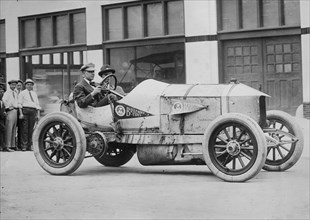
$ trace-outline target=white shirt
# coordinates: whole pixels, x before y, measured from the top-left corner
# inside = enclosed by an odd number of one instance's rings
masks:
[[[30,91],[26,89],[22,91],[21,91],[18,97],[18,106],[19,108],[26,107],[34,108],[38,110],[42,109],[41,108],[39,104],[38,96],[37,95],[34,91]],[[34,101],[33,102],[30,96],[29,92],[30,92],[32,97]]]
[[[19,90],[15,89],[15,91],[18,95],[24,90]]]
[[[4,94],[2,99],[5,106],[5,108],[11,108],[9,107],[17,108],[18,106],[18,97],[17,93],[9,88]]]

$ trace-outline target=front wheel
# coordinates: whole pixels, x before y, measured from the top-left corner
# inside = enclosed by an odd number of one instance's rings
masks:
[[[80,124],[74,117],[67,113],[63,112],[55,112],[47,115],[40,120],[33,134],[33,146],[36,159],[41,167],[47,172],[54,175],[67,175],[73,173],[81,164],[84,159],[86,151],[86,141],[84,132]]]
[[[203,155],[206,163],[210,170],[218,177],[226,181],[233,182],[243,182],[252,178],[258,174],[263,166],[266,158],[266,140],[263,132],[257,123],[248,116],[236,113],[230,113],[220,116],[210,123],[205,132],[203,147]]]
[[[280,111],[276,110],[272,110],[267,112],[267,117],[269,128],[265,129],[267,135],[276,140],[276,143],[272,142],[273,141],[268,142],[267,154],[267,158],[265,164],[264,169],[268,171],[284,171],[292,167],[298,161],[301,156],[303,149],[304,144],[302,131],[298,124],[292,116],[287,113]]]

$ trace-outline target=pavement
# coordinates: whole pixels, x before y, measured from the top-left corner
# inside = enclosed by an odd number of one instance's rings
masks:
[[[283,172],[269,172],[262,170],[257,176],[245,183],[231,183],[222,181],[210,172],[206,166],[142,166],[135,155],[125,166],[113,168],[103,166],[92,158],[85,159],[82,165],[73,175],[65,176],[56,176],[46,173],[37,163],[32,152],[16,152],[10,153],[0,152],[1,163],[0,182],[1,187],[0,208],[0,220],[33,219],[52,219],[56,220],[73,219],[158,219],[275,219],[310,219],[310,214],[309,210],[310,204],[309,182],[310,178],[309,165],[309,133],[310,121],[303,118],[295,117],[304,134],[304,150],[301,158],[290,170]]]

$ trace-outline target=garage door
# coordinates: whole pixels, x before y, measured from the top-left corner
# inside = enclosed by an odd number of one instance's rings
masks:
[[[270,95],[272,97],[267,100],[267,109],[277,109],[285,111],[291,114],[295,114],[297,108],[302,102],[302,85],[301,62],[301,55],[300,36],[291,36],[289,37],[265,38],[258,39],[225,41],[223,43],[223,55],[224,77],[224,83],[229,82],[230,78],[235,78],[239,81],[252,87],[260,90]]]

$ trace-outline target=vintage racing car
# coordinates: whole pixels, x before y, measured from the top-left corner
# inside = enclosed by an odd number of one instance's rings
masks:
[[[66,102],[62,103],[62,111],[50,113],[45,116],[38,122],[33,135],[33,144],[35,157],[42,168],[50,174],[59,175],[67,175],[76,171],[86,157],[93,157],[104,166],[117,167],[124,165],[137,153],[137,158],[142,165],[206,165],[218,177],[226,181],[235,182],[241,182],[249,180],[258,174],[262,168],[269,171],[283,171],[292,167],[301,156],[303,148],[303,138],[301,129],[290,114],[275,110],[266,111],[266,99],[268,95],[238,82],[234,80],[227,84],[212,85],[198,84],[169,84],[151,79],[143,81],[124,97],[113,90],[117,84],[115,76],[110,74],[101,83],[115,82],[107,92],[116,94],[120,99],[106,106],[94,108],[95,107],[80,108],[74,103]]]

